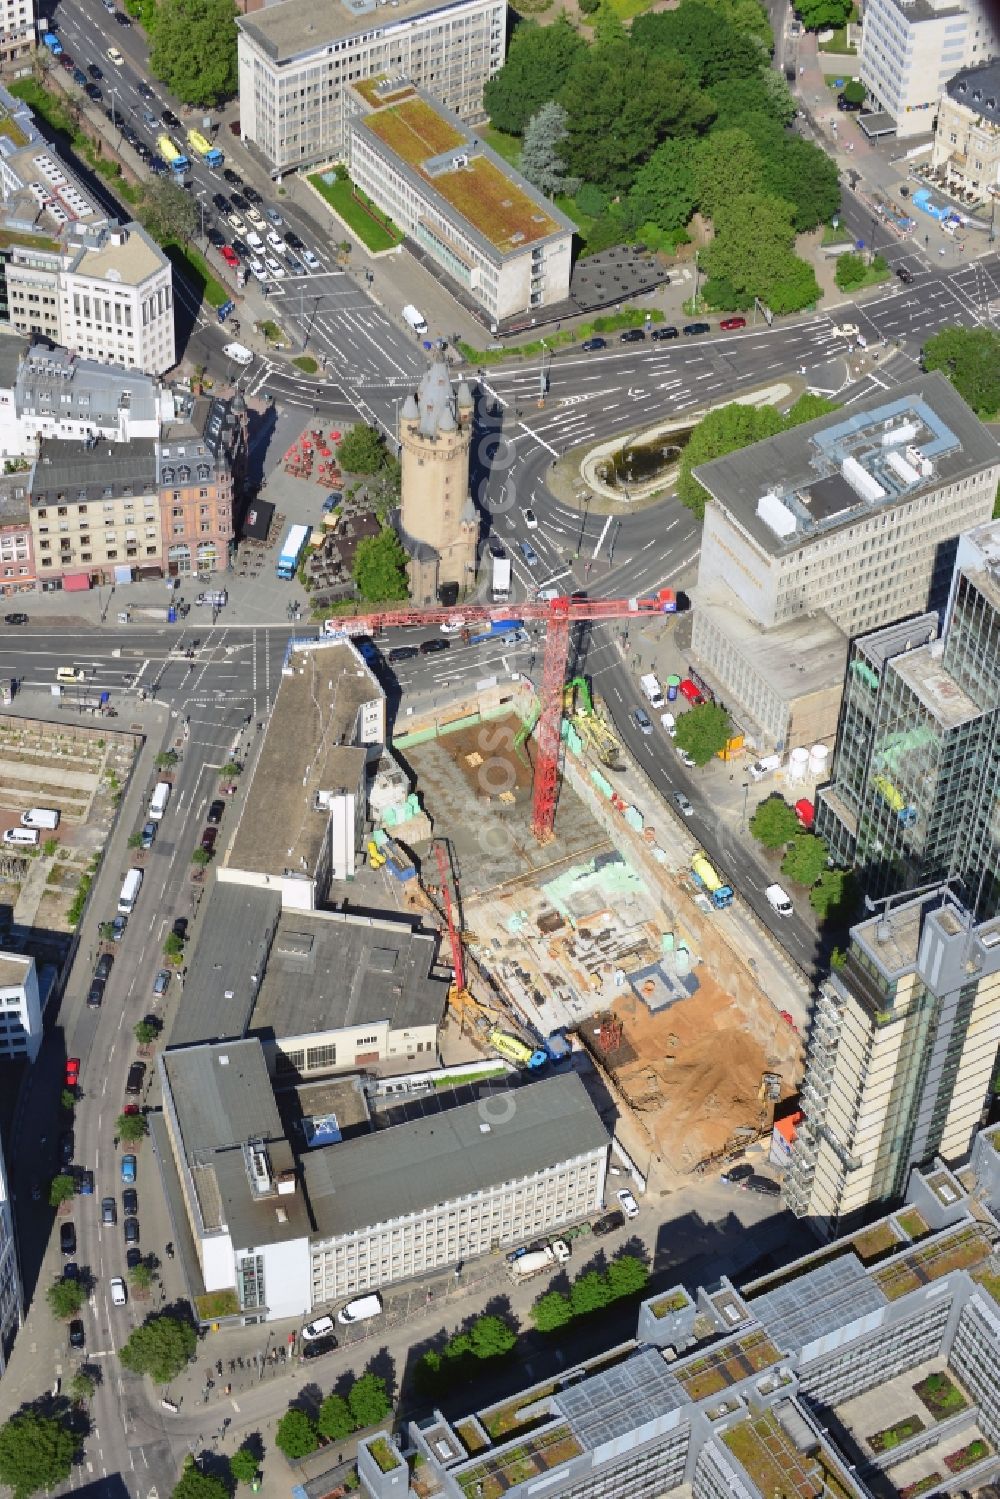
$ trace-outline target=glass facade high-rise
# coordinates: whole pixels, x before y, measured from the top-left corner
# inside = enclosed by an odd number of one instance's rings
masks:
[[[816,826],[838,861],[855,867],[867,895],[874,897],[947,879],[978,920],[1000,911],[1000,526],[990,522],[964,535],[960,540],[943,631],[935,614],[924,614],[858,638],[851,646],[830,782],[817,793]]]

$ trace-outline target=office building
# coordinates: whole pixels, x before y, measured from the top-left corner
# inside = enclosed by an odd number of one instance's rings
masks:
[[[20,1278],[13,1212],[13,1200],[9,1185],[5,1160],[0,1149],[0,1376],[5,1372],[12,1348],[23,1318],[23,1296]]]
[[[204,1292],[233,1292],[232,1315],[247,1322],[305,1315],[335,1300],[388,1285],[565,1227],[601,1210],[604,1201],[608,1134],[575,1073],[551,1077],[449,1109],[445,1104],[414,1119],[345,1140],[326,1118],[313,1147],[297,1160],[275,1106],[261,1043],[247,1039],[171,1047],[159,1058],[164,1113],[153,1120],[153,1136],[168,1199],[184,1214]]]
[[[947,188],[977,201],[1000,190],[1000,59],[960,71],[949,80],[940,100],[931,164],[943,176]]]
[[[36,33],[34,0],[3,0],[0,4],[0,66],[4,73],[11,73],[24,66],[34,50]]]
[[[856,639],[851,646],[830,781],[818,791],[815,826],[841,864],[855,867],[867,894],[873,896],[948,880],[979,920],[1000,912],[1000,832],[994,815],[1000,768],[1000,523],[990,521],[960,538],[943,631],[935,614],[920,615]]]
[[[3,231],[0,255],[0,317],[19,333],[46,337],[92,359],[159,374],[175,365],[172,271],[168,258],[138,223],[117,224],[94,200],[39,133],[29,109],[0,88],[0,227]]]
[[[933,132],[940,97],[949,80],[959,69],[987,62],[1000,51],[1000,14],[990,0],[872,0],[865,6],[859,63],[861,79],[873,104],[892,118],[898,138]]]
[[[387,1431],[359,1441],[358,1474],[365,1499],[463,1499],[490,1494],[522,1499],[541,1493],[567,1499],[659,1499],[674,1492],[697,1499],[871,1499],[875,1494],[955,1492],[956,1454],[963,1454],[962,1488],[972,1491],[1000,1476],[1000,1400],[995,1375],[1000,1346],[997,1202],[985,1162],[982,1176],[966,1170],[960,1180],[941,1165],[911,1180],[906,1209],[739,1289],[726,1277],[711,1286],[674,1286],[641,1303],[635,1337],[502,1400],[450,1420],[438,1409],[406,1422],[394,1439]],[[934,1391],[953,1391],[948,1413],[935,1410]]]
[[[568,297],[574,224],[480,139],[475,131],[425,93],[398,78],[362,81],[352,88],[360,107],[350,122],[347,146],[351,179],[424,251],[465,296],[473,298],[493,325],[532,313]]]
[[[852,929],[845,963],[821,985],[809,1033],[806,1072],[800,1102],[804,1117],[798,1122],[786,1185],[786,1203],[819,1232],[831,1236],[858,1222],[871,1206],[900,1200],[913,1166],[939,1157],[956,1163],[968,1155],[995,1077],[1000,1033],[1000,919],[976,924],[946,889],[940,889],[889,905]]]
[[[404,75],[466,120],[481,117],[483,87],[504,62],[506,0],[459,0],[443,5],[414,0],[336,0],[320,6],[316,0],[287,0],[237,18],[241,134],[260,149],[276,176],[305,165],[331,163],[346,156],[348,128],[347,86],[361,79]]]
[[[740,720],[757,747],[785,749],[833,737],[848,638],[887,622],[933,606],[946,598],[955,543],[960,532],[991,516],[1000,470],[995,441],[942,375],[934,372],[697,468],[696,476],[708,492],[693,621],[692,649],[698,668]]]
[[[331,880],[349,879],[354,875],[366,816],[369,767],[375,768],[385,742],[385,700],[381,686],[347,638],[292,642],[253,778],[243,802],[235,837],[217,873],[217,878],[279,891],[284,905],[310,911],[324,900]]]
[[[5,952],[0,955],[0,1060],[22,1058],[34,1063],[43,1038],[43,1021],[38,982],[34,958]],[[16,857],[17,850],[5,850],[6,857]]]

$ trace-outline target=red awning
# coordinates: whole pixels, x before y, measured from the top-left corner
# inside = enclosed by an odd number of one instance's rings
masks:
[[[63,574],[62,585],[64,591],[88,591],[91,586],[90,574],[85,573],[77,574]]]

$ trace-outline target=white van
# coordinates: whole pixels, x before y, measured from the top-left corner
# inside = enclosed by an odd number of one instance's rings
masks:
[[[352,1301],[342,1308],[338,1314],[337,1319],[341,1324],[348,1324],[373,1318],[381,1314],[383,1309],[380,1297],[376,1292]]]
[[[245,366],[253,362],[254,355],[252,351],[238,342],[232,342],[224,346],[223,352],[225,356],[240,365]]]
[[[665,708],[665,699],[659,683],[655,675],[650,673],[640,677],[640,686],[647,700],[652,708],[659,710]]]
[[[115,1306],[125,1306],[127,1301],[127,1295],[124,1280],[120,1277],[113,1277],[110,1281],[110,1288],[112,1304]]]
[[[131,914],[141,887],[143,878],[143,871],[138,868],[131,868],[126,874],[118,900],[117,909],[119,914],[127,916]]]
[[[20,827],[16,827],[3,831],[3,843],[8,845],[33,847],[39,845],[40,835],[38,830]]]
[[[771,884],[765,890],[766,899],[776,913],[784,917],[791,916],[794,910],[793,905],[788,895],[779,884]]]
[[[53,831],[58,827],[60,819],[60,811],[53,809],[35,807],[29,809],[21,814],[20,822],[22,827],[48,830]]]
[[[676,738],[676,724],[675,715],[668,711],[661,715],[660,723],[670,738]]]
[[[750,769],[751,778],[758,782],[781,767],[781,758],[778,754],[764,757],[758,761],[751,764]]]
[[[171,795],[171,786],[169,782],[161,781],[156,785],[150,801],[149,810],[150,819],[157,822],[163,819]]]
[[[77,683],[85,680],[85,671],[81,668],[70,666],[59,666],[56,671],[56,678],[57,682]]]

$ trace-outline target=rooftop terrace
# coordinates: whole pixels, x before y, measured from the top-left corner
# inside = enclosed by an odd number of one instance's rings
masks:
[[[453,1474],[466,1499],[499,1499],[511,1488],[534,1479],[582,1454],[583,1448],[566,1422],[537,1432],[500,1451],[494,1451],[476,1461],[468,1468]]]
[[[801,1451],[773,1411],[756,1418],[748,1418],[722,1434],[722,1441],[742,1467],[760,1494],[772,1499],[852,1499],[858,1490],[832,1464],[821,1450]]]
[[[690,1399],[696,1402],[718,1393],[767,1368],[778,1362],[780,1356],[778,1350],[763,1331],[756,1330],[747,1334],[735,1342],[729,1342],[674,1368],[674,1373]]]
[[[971,1269],[981,1265],[990,1257],[991,1249],[989,1241],[978,1226],[966,1224],[949,1234],[936,1237],[924,1245],[916,1248],[874,1271],[871,1276],[889,1300],[895,1300],[959,1269]]]

